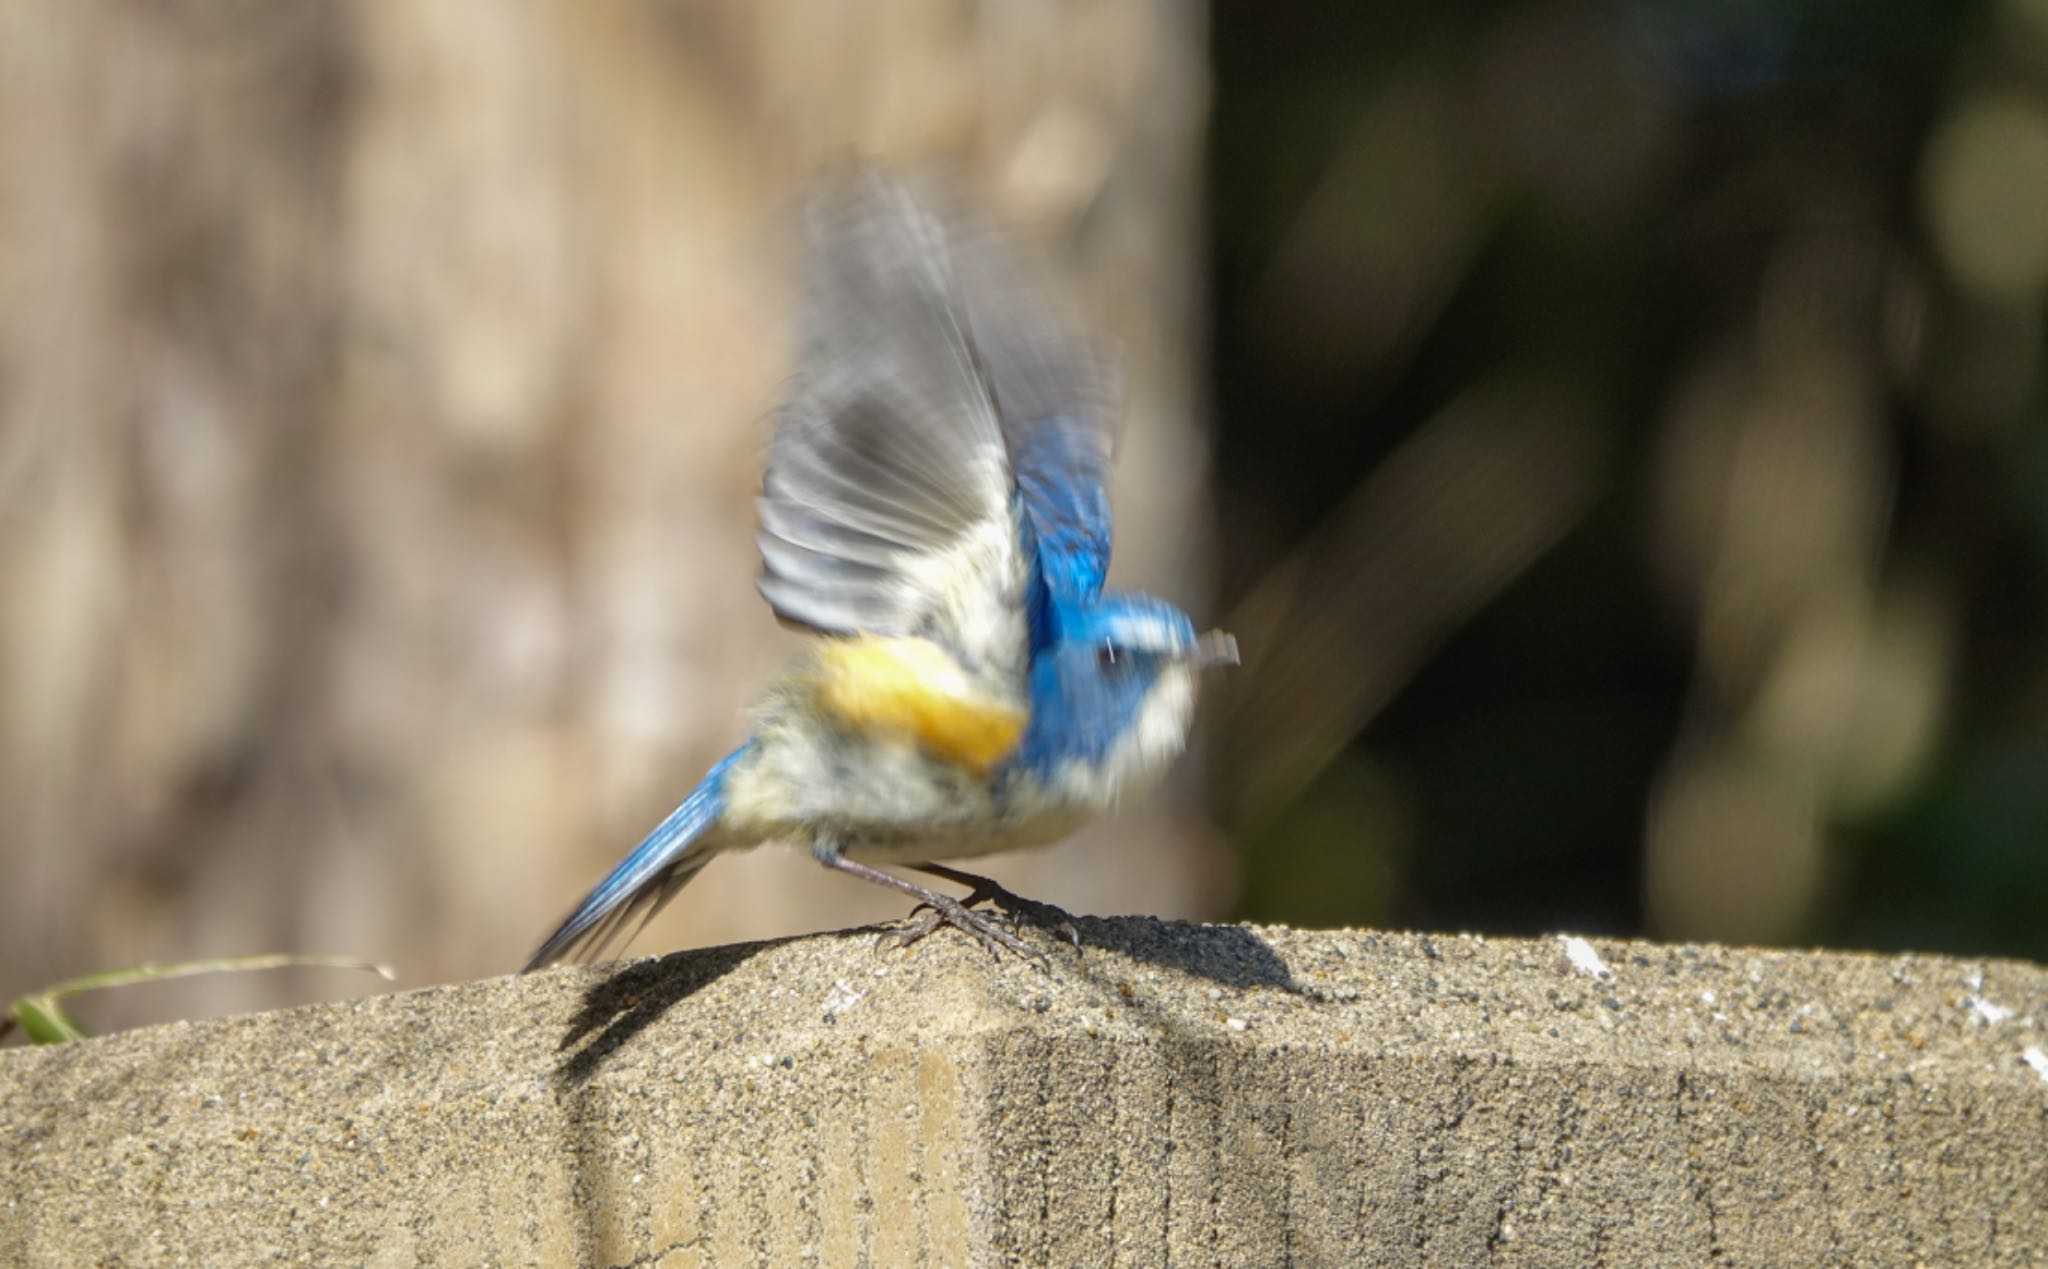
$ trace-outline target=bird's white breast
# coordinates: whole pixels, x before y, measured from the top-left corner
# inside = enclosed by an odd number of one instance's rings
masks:
[[[852,730],[818,703],[811,687],[798,680],[784,684],[762,716],[751,751],[727,775],[725,822],[736,843],[780,840],[808,848],[823,838],[851,856],[875,860],[918,861],[965,857],[1057,841],[1120,801],[1148,790],[1184,747],[1195,701],[1194,673],[1183,664],[1166,666],[1128,723],[1099,760],[1068,759],[1044,774],[996,781],[934,754],[910,735]]]
[[[1047,778],[1041,795],[1051,802],[1064,802],[1097,814],[1111,809],[1124,797],[1146,793],[1185,747],[1195,705],[1196,687],[1194,670],[1181,663],[1164,667],[1126,726],[1098,762],[1075,758],[1057,764]]]

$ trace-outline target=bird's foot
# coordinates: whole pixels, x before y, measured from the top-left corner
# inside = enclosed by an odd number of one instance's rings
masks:
[[[959,900],[961,907],[970,909],[985,903],[992,905],[1010,923],[1026,921],[1058,934],[1075,947],[1080,945],[1078,928],[1072,916],[1058,906],[1017,895],[992,879],[941,865],[927,864],[914,866],[920,871],[970,887],[970,893]]]
[[[964,902],[937,895],[918,904],[912,916],[922,909],[924,915],[906,928],[892,934],[897,947],[907,947],[921,940],[943,925],[949,925],[969,935],[995,956],[1007,951],[1028,959],[1043,969],[1049,969],[1049,959],[1043,951],[1025,942],[1007,926],[1011,923],[993,913],[973,910]]]
[[[813,846],[814,857],[825,866],[907,894],[919,900],[918,910],[929,909],[921,919],[894,935],[899,946],[909,946],[945,924],[961,930],[998,957],[1007,950],[1049,970],[1047,954],[1023,941],[1010,927],[1015,916],[970,910],[969,903],[987,901],[1003,907],[1006,898],[1010,907],[1044,909],[1065,920],[1065,913],[1023,900],[984,879],[936,865],[917,865],[921,870],[977,888],[989,887],[989,893],[966,903],[855,860],[844,857],[829,840],[822,839]]]

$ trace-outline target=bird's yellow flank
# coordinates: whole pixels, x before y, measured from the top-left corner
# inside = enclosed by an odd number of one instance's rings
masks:
[[[819,702],[855,730],[891,730],[912,736],[937,755],[984,775],[1017,744],[1028,715],[1023,705],[977,688],[953,657],[933,641],[912,637],[858,636],[823,641],[813,660]]]

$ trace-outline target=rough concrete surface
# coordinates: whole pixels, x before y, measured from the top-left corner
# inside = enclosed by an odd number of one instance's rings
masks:
[[[878,949],[872,931],[732,947],[123,1034],[68,1047],[0,1052],[0,1263],[877,1264],[2027,1264],[2048,1258],[2048,974],[2025,963],[1188,925],[1084,919],[1081,949],[1055,949],[1050,973],[989,956],[944,933],[908,950]]]

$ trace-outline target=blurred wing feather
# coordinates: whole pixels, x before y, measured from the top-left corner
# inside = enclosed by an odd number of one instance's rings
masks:
[[[1024,572],[1008,454],[993,400],[975,362],[942,225],[899,185],[869,168],[855,167],[836,173],[806,207],[805,293],[799,324],[799,366],[773,438],[759,508],[760,590],[781,619],[828,633],[935,636],[971,666],[1020,676],[1024,638],[1020,622],[1000,617],[1020,609]]]
[[[972,344],[1004,431],[1024,516],[1032,531],[1048,583],[1065,598],[1088,598],[1100,590],[1109,561],[1112,525],[1107,491],[1121,391],[1115,361],[1100,344],[1081,337],[1036,279],[1052,276],[1045,262],[1024,253],[965,208],[955,206],[947,214],[953,260]]]

